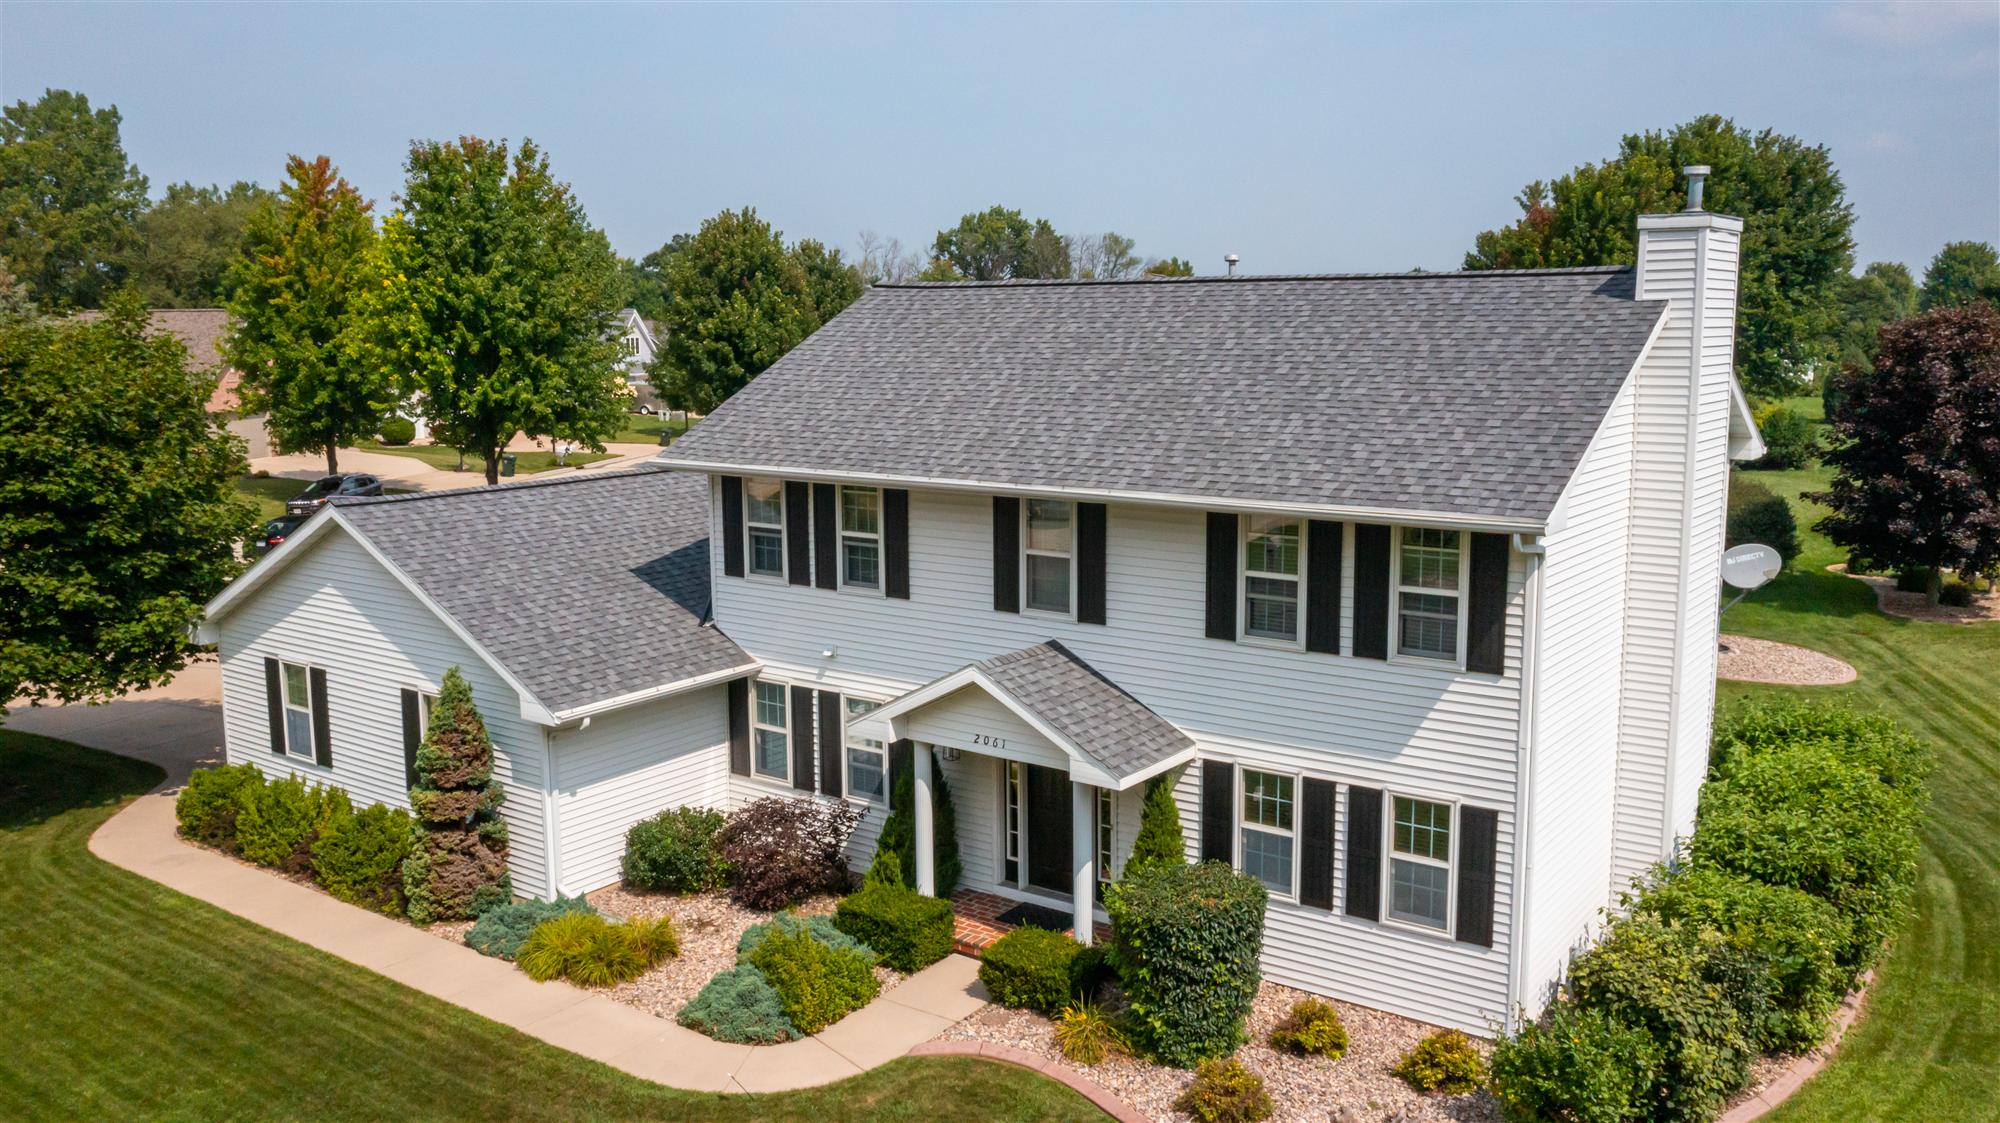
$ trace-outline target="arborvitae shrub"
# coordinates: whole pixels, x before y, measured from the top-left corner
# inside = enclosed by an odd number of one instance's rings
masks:
[[[1620,1123],[1647,1118],[1662,1061],[1658,1046],[1644,1029],[1629,1025],[1598,1009],[1582,1009],[1565,1000],[1552,1004],[1539,1021],[1527,1024],[1516,1035],[1497,1040],[1490,1063],[1490,1087],[1503,1106],[1511,1123]]]
[[[805,930],[781,928],[769,932],[751,952],[750,961],[763,974],[782,1000],[786,1016],[802,1033],[816,1033],[873,999],[881,987],[873,969],[876,957],[861,947],[836,948],[815,938]]]
[[[517,958],[520,948],[535,927],[552,917],[572,913],[595,913],[595,909],[581,896],[550,901],[532,900],[508,903],[488,910],[482,914],[465,937],[467,944],[484,954],[511,961]]]
[[[351,815],[336,818],[311,846],[315,878],[333,896],[383,913],[398,914],[403,909],[401,868],[411,846],[413,820],[407,812],[377,803]]]
[[[718,837],[727,819],[720,811],[698,807],[672,808],[637,822],[628,830],[622,864],[623,879],[631,888],[689,893],[711,889],[723,885],[727,872]]]
[[[410,794],[421,831],[402,869],[410,919],[420,924],[473,916],[487,907],[504,903],[511,897],[506,829],[497,812],[505,793],[492,779],[492,746],[468,685],[456,666],[447,671],[423,741],[416,754],[417,785]]]
[[[1074,961],[1083,948],[1071,935],[1023,925],[1010,931],[981,951],[979,977],[994,1001],[1004,1006],[1029,1009],[1052,1015],[1071,1002]]]
[[[1195,1079],[1175,1102],[1175,1107],[1202,1123],[1253,1123],[1270,1117],[1274,1110],[1272,1101],[1265,1089],[1263,1078],[1245,1067],[1239,1060],[1207,1059],[1199,1063]]]
[[[1106,892],[1106,906],[1112,925],[1111,958],[1129,1002],[1135,1048],[1177,1068],[1229,1053],[1246,1040],[1244,1024],[1258,986],[1267,894],[1264,885],[1218,861],[1194,865],[1158,866],[1129,875]]]
[[[180,834],[197,842],[234,852],[237,848],[237,823],[240,812],[254,791],[265,785],[263,775],[253,764],[244,764],[203,769],[194,772],[176,799],[176,816]]]
[[[1150,782],[1143,802],[1139,830],[1133,849],[1124,867],[1124,876],[1129,876],[1136,871],[1160,865],[1186,865],[1185,843],[1178,808],[1173,792],[1182,771],[1177,769]]]
[[[721,1041],[751,1044],[773,1044],[796,1039],[802,1035],[785,1014],[784,1003],[763,973],[752,965],[746,963],[715,975],[691,1002],[678,1013],[676,1020],[682,1025]]]
[[[1343,1055],[1348,1045],[1348,1035],[1333,1005],[1322,1000],[1309,998],[1295,1002],[1286,1015],[1274,1028],[1268,1038],[1271,1048],[1300,1055],[1314,1055],[1336,1060]]]
[[[1428,1092],[1464,1093],[1476,1089],[1484,1079],[1484,1062],[1468,1037],[1459,1030],[1440,1030],[1425,1037],[1405,1055],[1391,1072],[1419,1091]]]
[[[237,842],[242,855],[248,860],[298,875],[312,872],[311,845],[335,820],[353,814],[346,794],[338,788],[308,786],[302,779],[294,775],[249,791],[237,820]]]
[[[878,836],[876,855],[890,854],[896,856],[903,883],[909,888],[916,888],[916,861],[914,807],[914,774],[911,768],[898,767],[891,790],[890,811]],[[935,896],[949,898],[963,874],[956,836],[955,810],[949,785],[933,761],[932,785],[934,878]]]

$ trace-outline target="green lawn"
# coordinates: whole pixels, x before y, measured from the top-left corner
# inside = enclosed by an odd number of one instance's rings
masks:
[[[265,477],[243,476],[235,482],[235,489],[238,494],[258,509],[260,518],[267,521],[283,515],[286,501],[303,491],[307,485],[306,481],[277,477]]]
[[[158,768],[54,740],[0,730],[0,941],[9,965],[0,975],[7,1045],[0,1053],[0,1119],[299,1120],[797,1120],[1089,1120],[1103,1117],[1076,1093],[1026,1070],[971,1058],[907,1058],[828,1088],[772,1096],[728,1097],[664,1089],[552,1047],[114,867],[88,854],[85,839],[123,803],[159,782]]]
[[[461,460],[458,450],[438,445],[421,445],[389,446],[373,440],[355,442],[356,449],[414,458],[437,468],[455,471]],[[517,475],[533,474],[557,468],[553,453],[548,451],[517,452]],[[572,468],[611,458],[610,454],[579,451],[568,454],[566,467]],[[463,458],[467,475],[476,476],[484,470],[480,457],[468,455]]]
[[[661,432],[670,430],[678,434],[688,428],[687,423],[670,421],[663,416],[653,415],[629,414],[623,429],[609,439],[609,443],[633,443],[656,444]]]
[[[1860,679],[1847,687],[1798,689],[1799,694],[1840,699],[1859,707],[1879,707],[1931,740],[1939,753],[1914,918],[1882,967],[1863,1022],[1844,1041],[1833,1063],[1769,1119],[1776,1123],[2000,1119],[2000,874],[2000,623],[1969,626],[1905,621],[1877,613],[1871,588],[1824,570],[1845,554],[1809,527],[1823,512],[1799,496],[1826,485],[1826,468],[1746,473],[1795,503],[1804,551],[1787,572],[1728,612],[1722,624],[1727,631],[1795,643],[1833,653],[1858,667]],[[1782,688],[1723,683],[1724,700]]]

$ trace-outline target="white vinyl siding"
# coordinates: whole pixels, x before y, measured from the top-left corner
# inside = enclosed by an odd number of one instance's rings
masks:
[[[747,567],[749,575],[781,578],[785,577],[785,561],[784,498],[782,481],[768,479],[747,479],[743,487],[747,546],[746,551]]]
[[[1301,576],[1304,558],[1303,520],[1291,516],[1253,515],[1244,518],[1242,590],[1243,613],[1242,636],[1291,644],[1301,641]]]

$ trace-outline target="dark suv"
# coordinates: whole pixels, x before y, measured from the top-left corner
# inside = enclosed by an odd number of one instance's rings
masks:
[[[336,496],[379,496],[384,492],[381,482],[376,476],[353,474],[323,476],[286,503],[286,514],[309,514]]]
[[[287,514],[267,522],[262,531],[252,542],[253,553],[257,556],[262,556],[280,544],[310,517],[309,512],[298,514]]]

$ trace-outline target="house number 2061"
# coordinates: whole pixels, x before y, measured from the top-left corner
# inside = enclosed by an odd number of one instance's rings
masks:
[[[1007,745],[1007,739],[981,733],[975,733],[972,738],[975,745],[1004,749]]]

